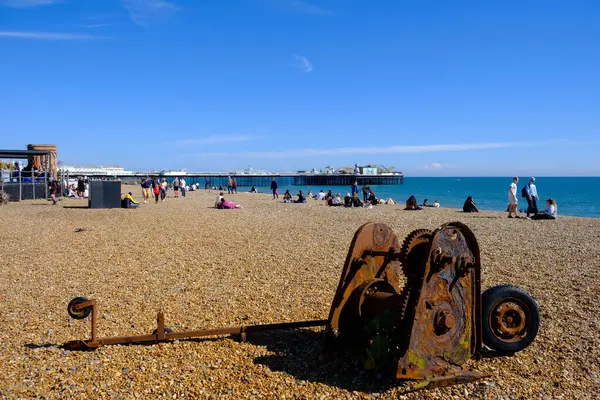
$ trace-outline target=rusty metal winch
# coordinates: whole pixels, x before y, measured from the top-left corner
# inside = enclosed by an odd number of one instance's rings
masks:
[[[157,328],[152,334],[98,339],[96,325],[97,301],[78,297],[69,302],[68,311],[73,318],[82,319],[92,313],[92,338],[85,341],[71,341],[64,344],[67,349],[94,349],[102,345],[153,342],[175,339],[237,334],[244,340],[249,333],[280,329],[325,326],[327,343],[331,347],[364,349],[366,368],[391,369],[396,379],[425,381],[425,385],[439,386],[481,378],[486,376],[465,370],[465,362],[481,354],[482,344],[499,353],[513,353],[524,349],[535,339],[539,326],[539,310],[536,301],[525,291],[511,285],[496,286],[481,294],[481,268],[479,247],[472,231],[462,223],[454,222],[443,225],[434,231],[423,229],[413,231],[401,242],[387,225],[380,223],[368,223],[360,227],[353,238],[327,320],[321,320],[179,332],[173,332],[165,327],[162,310],[157,314]]]

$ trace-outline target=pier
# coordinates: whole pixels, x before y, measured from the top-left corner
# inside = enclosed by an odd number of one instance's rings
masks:
[[[226,186],[228,177],[235,178],[239,187],[268,187],[274,177],[280,185],[301,186],[350,186],[357,180],[359,185],[393,185],[402,184],[404,176],[400,173],[392,174],[367,175],[337,174],[312,174],[290,173],[246,174],[207,172],[188,172],[184,174],[177,175],[171,173],[167,174],[163,174],[155,172],[138,172],[133,174],[123,175],[108,176],[108,178],[115,178],[124,181],[138,180],[145,176],[165,178],[171,183],[176,177],[184,178],[188,184],[198,183],[204,188],[205,178],[208,177],[210,186]]]

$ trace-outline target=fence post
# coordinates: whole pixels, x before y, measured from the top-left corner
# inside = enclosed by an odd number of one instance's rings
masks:
[[[32,189],[33,193],[32,195],[32,199],[35,200],[35,188],[36,190],[35,183],[34,171],[32,167],[31,173]]]
[[[19,173],[19,202],[22,201],[22,171],[18,171]]]
[[[48,198],[48,172],[49,168],[48,157],[47,154],[44,158],[45,162],[44,161],[45,169],[44,177],[45,189],[45,200],[49,199]]]

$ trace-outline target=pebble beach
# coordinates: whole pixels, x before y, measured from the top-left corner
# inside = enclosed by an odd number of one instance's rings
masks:
[[[271,199],[271,195],[242,193],[224,196],[244,206],[238,210],[218,210],[212,207],[217,193],[189,192],[185,199],[175,199],[171,190],[167,202],[143,204],[137,209],[86,209],[87,200],[62,199],[56,207],[42,200],[0,206],[0,399],[35,398],[60,399],[102,398],[119,399],[187,398],[320,399],[550,399],[594,399],[600,396],[600,219],[559,217],[555,222],[507,219],[506,213],[484,212],[469,215],[454,209],[403,210],[403,205],[379,205],[369,209],[333,208],[311,199],[308,204],[285,204]],[[352,237],[361,224],[372,221],[387,223],[401,239],[416,228],[434,228],[449,221],[462,221],[475,232],[482,254],[482,290],[507,282],[526,289],[538,300],[542,320],[537,339],[526,350],[509,357],[487,357],[469,362],[468,368],[492,375],[483,381],[407,394],[405,386],[365,372],[360,360],[332,358],[323,354],[322,328],[312,328],[256,334],[243,343],[231,338],[184,340],[148,345],[106,346],[94,351],[69,351],[60,347],[64,341],[89,338],[89,320],[72,320],[67,313],[67,303],[78,295],[99,301],[99,336],[142,335],[155,330],[157,309],[164,308],[166,325],[175,331],[304,320],[326,319]],[[139,186],[123,187],[123,192],[132,190],[136,200],[141,198]]]

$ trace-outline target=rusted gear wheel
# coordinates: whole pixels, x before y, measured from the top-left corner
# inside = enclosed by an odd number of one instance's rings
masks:
[[[411,232],[405,239],[402,244],[400,252],[400,259],[403,272],[407,280],[405,285],[401,293],[397,315],[398,321],[402,321],[404,319],[406,310],[411,293],[417,277],[421,269],[416,262],[417,258],[426,256],[425,251],[420,254],[413,253],[413,250],[418,246],[427,245],[433,236],[433,231],[426,229],[418,229]]]
[[[408,234],[404,240],[401,247],[400,254],[400,260],[404,266],[406,264],[410,264],[409,259],[410,253],[416,246],[420,244],[427,243],[432,239],[432,231],[428,229],[417,229]],[[403,272],[407,273],[410,272],[406,270]],[[410,267],[407,265],[409,269]]]

